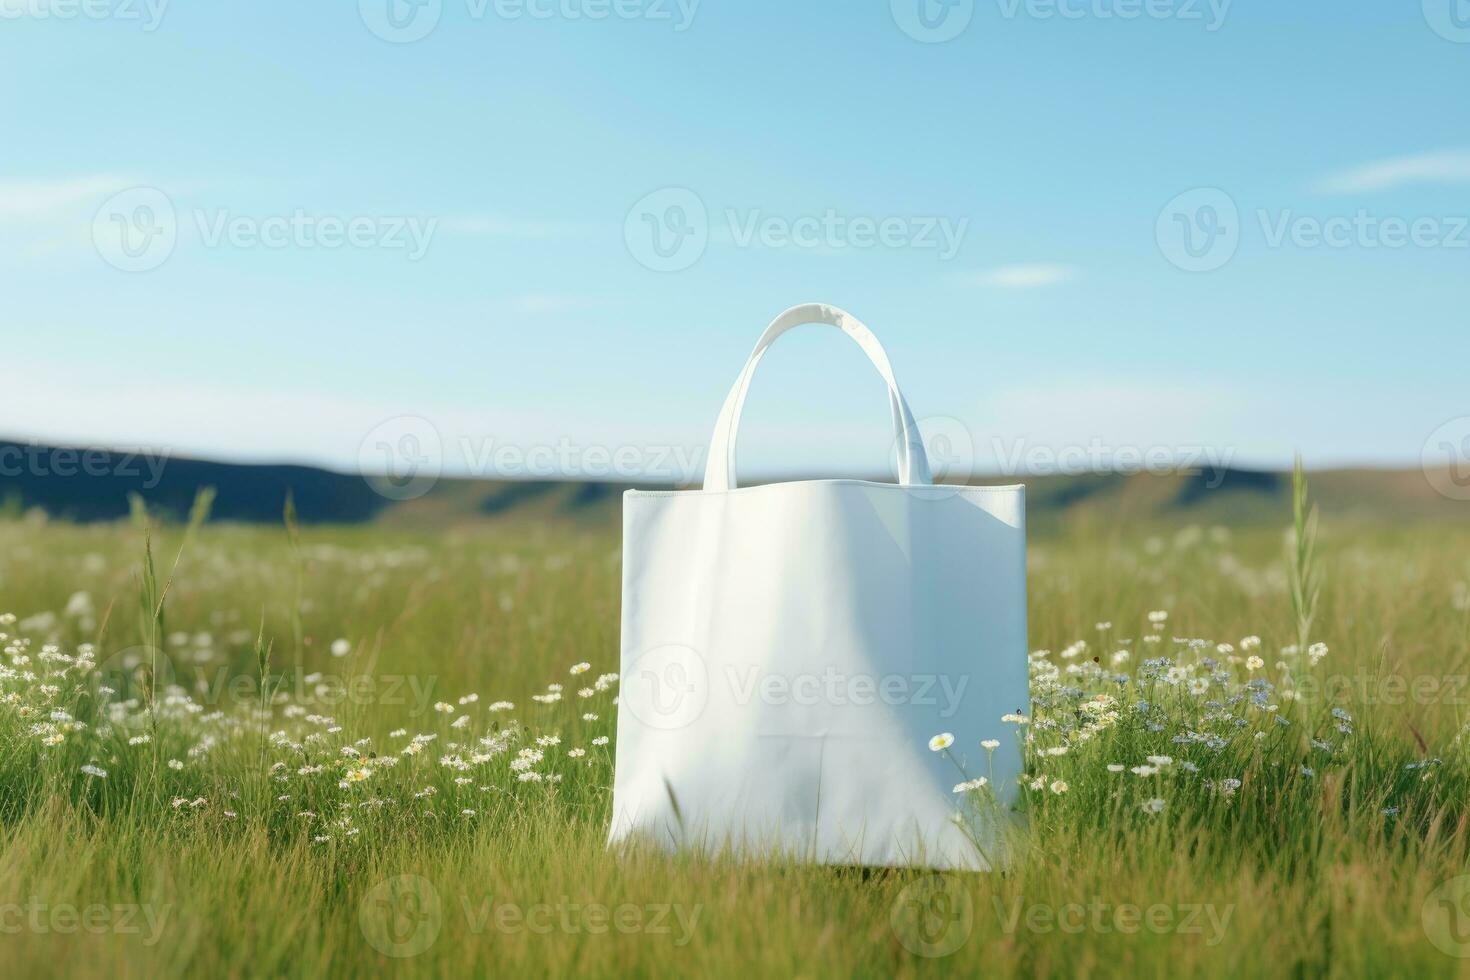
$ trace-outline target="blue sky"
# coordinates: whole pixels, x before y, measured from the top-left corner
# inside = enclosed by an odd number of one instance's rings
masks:
[[[977,470],[1045,468],[1050,454],[1081,447],[1103,462],[1128,449],[1281,466],[1299,448],[1313,464],[1415,465],[1431,432],[1470,411],[1464,380],[1470,321],[1470,11],[1462,0],[1394,4],[1181,0],[918,0],[789,3],[700,0],[390,0],[322,3],[0,0],[0,133],[0,314],[6,381],[0,388],[0,434],[53,441],[149,446],[232,459],[284,459],[353,467],[405,431],[437,441],[447,470],[536,476],[535,467],[592,472],[587,450],[624,451],[620,465],[662,476],[671,455],[694,467],[723,397],[765,321],[797,301],[832,302],[861,316],[886,344],[915,413]],[[835,331],[795,333],[767,357],[751,398],[741,460],[746,472],[858,472],[882,465],[890,443],[881,383]],[[682,249],[660,256],[652,228]]]

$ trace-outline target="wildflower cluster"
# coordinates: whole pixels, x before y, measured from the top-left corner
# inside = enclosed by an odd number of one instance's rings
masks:
[[[562,685],[553,682],[522,717],[511,700],[483,703],[476,693],[433,704],[427,731],[398,728],[384,736],[350,732],[339,719],[299,700],[294,689],[266,685],[258,700],[237,700],[216,708],[217,692],[201,681],[190,690],[176,677],[153,677],[151,657],[137,656],[99,666],[95,649],[85,644],[69,654],[53,643],[35,646],[12,614],[0,615],[0,736],[13,760],[34,764],[51,782],[99,805],[126,795],[120,782],[143,787],[176,819],[231,821],[250,811],[269,826],[317,844],[353,841],[363,820],[471,820],[498,807],[553,801],[565,782],[577,781],[579,796],[603,794],[610,783],[611,755],[599,698],[614,703],[618,674],[602,674],[579,695],[576,712],[557,706]],[[214,640],[205,632],[177,640],[196,655],[169,659],[207,663]],[[588,672],[591,665],[579,661],[568,672],[572,678]],[[309,691],[320,675],[307,674],[300,689]]]
[[[1018,781],[1033,804],[1086,786],[1085,805],[1100,813],[1131,809],[1151,819],[1181,806],[1191,813],[1229,804],[1254,783],[1266,793],[1311,793],[1324,774],[1346,764],[1357,727],[1352,713],[1342,704],[1317,704],[1299,694],[1304,681],[1330,653],[1325,643],[1283,647],[1269,665],[1261,637],[1251,634],[1229,643],[1170,634],[1168,610],[1149,611],[1144,632],[1137,640],[1119,637],[1095,654],[1087,640],[1079,640],[1056,653],[1043,649],[1030,653],[1031,713],[1012,712],[1001,719],[1014,727],[1023,749],[1024,770]],[[1405,770],[1428,777],[1440,759],[1409,763]],[[984,777],[955,785],[956,794],[970,794],[988,783]],[[947,752],[953,738],[941,733],[929,742],[931,750]],[[1390,818],[1400,812],[1400,803],[1386,799],[1379,812]],[[1099,622],[1096,629],[1106,639],[1112,632],[1112,622]]]

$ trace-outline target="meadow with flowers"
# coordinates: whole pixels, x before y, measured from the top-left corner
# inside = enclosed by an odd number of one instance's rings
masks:
[[[1457,976],[1470,970],[1470,900],[1455,881],[1470,872],[1465,713],[1470,597],[1470,528],[1362,523],[1314,526],[1305,496],[1277,528],[1060,525],[1030,543],[1031,703],[1004,720],[1027,760],[1004,873],[943,876],[606,849],[618,690],[619,544],[615,528],[486,522],[445,531],[295,526],[268,528],[205,523],[206,498],[189,521],[161,522],[139,507],[130,522],[73,526],[32,517],[0,522],[0,939],[9,976],[565,975],[1142,975]],[[955,807],[997,805],[988,774],[956,769]],[[979,759],[1000,743],[961,747],[935,731],[929,749]]]

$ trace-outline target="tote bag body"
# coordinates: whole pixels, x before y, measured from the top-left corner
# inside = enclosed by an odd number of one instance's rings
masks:
[[[713,437],[702,491],[628,491],[624,497],[622,659],[611,841],[642,838],[662,847],[783,856],[829,864],[985,869],[1003,860],[1000,833],[1022,763],[1016,728],[1001,717],[1027,711],[1024,488],[932,486],[920,434],[881,345],[859,321],[833,306],[809,305],[790,309],[767,328],[726,400]],[[859,343],[888,385],[899,455],[899,485],[838,478],[738,488],[733,479],[738,419],[755,367],[777,336],[808,321],[835,326]],[[989,781],[980,791],[955,792],[956,785],[977,776]],[[941,734],[954,743],[936,752],[929,743]]]

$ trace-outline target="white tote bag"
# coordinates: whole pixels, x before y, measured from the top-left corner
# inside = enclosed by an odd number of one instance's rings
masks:
[[[1010,809],[1022,760],[1015,727],[1001,716],[1028,709],[1025,585],[1024,487],[933,486],[920,433],[879,341],[862,323],[838,308],[813,304],[787,310],[766,329],[726,399],[711,440],[703,490],[625,493],[620,695],[611,841],[643,836],[663,847],[791,857],[828,864],[984,869],[997,865],[999,813]],[[836,326],[859,345],[887,384],[897,438],[900,485],[836,478],[736,488],[734,463],[739,417],[753,374],[767,348],[785,331],[808,322]],[[957,783],[981,776],[989,781],[980,791],[956,793]],[[935,752],[930,739],[947,734],[954,744]]]

